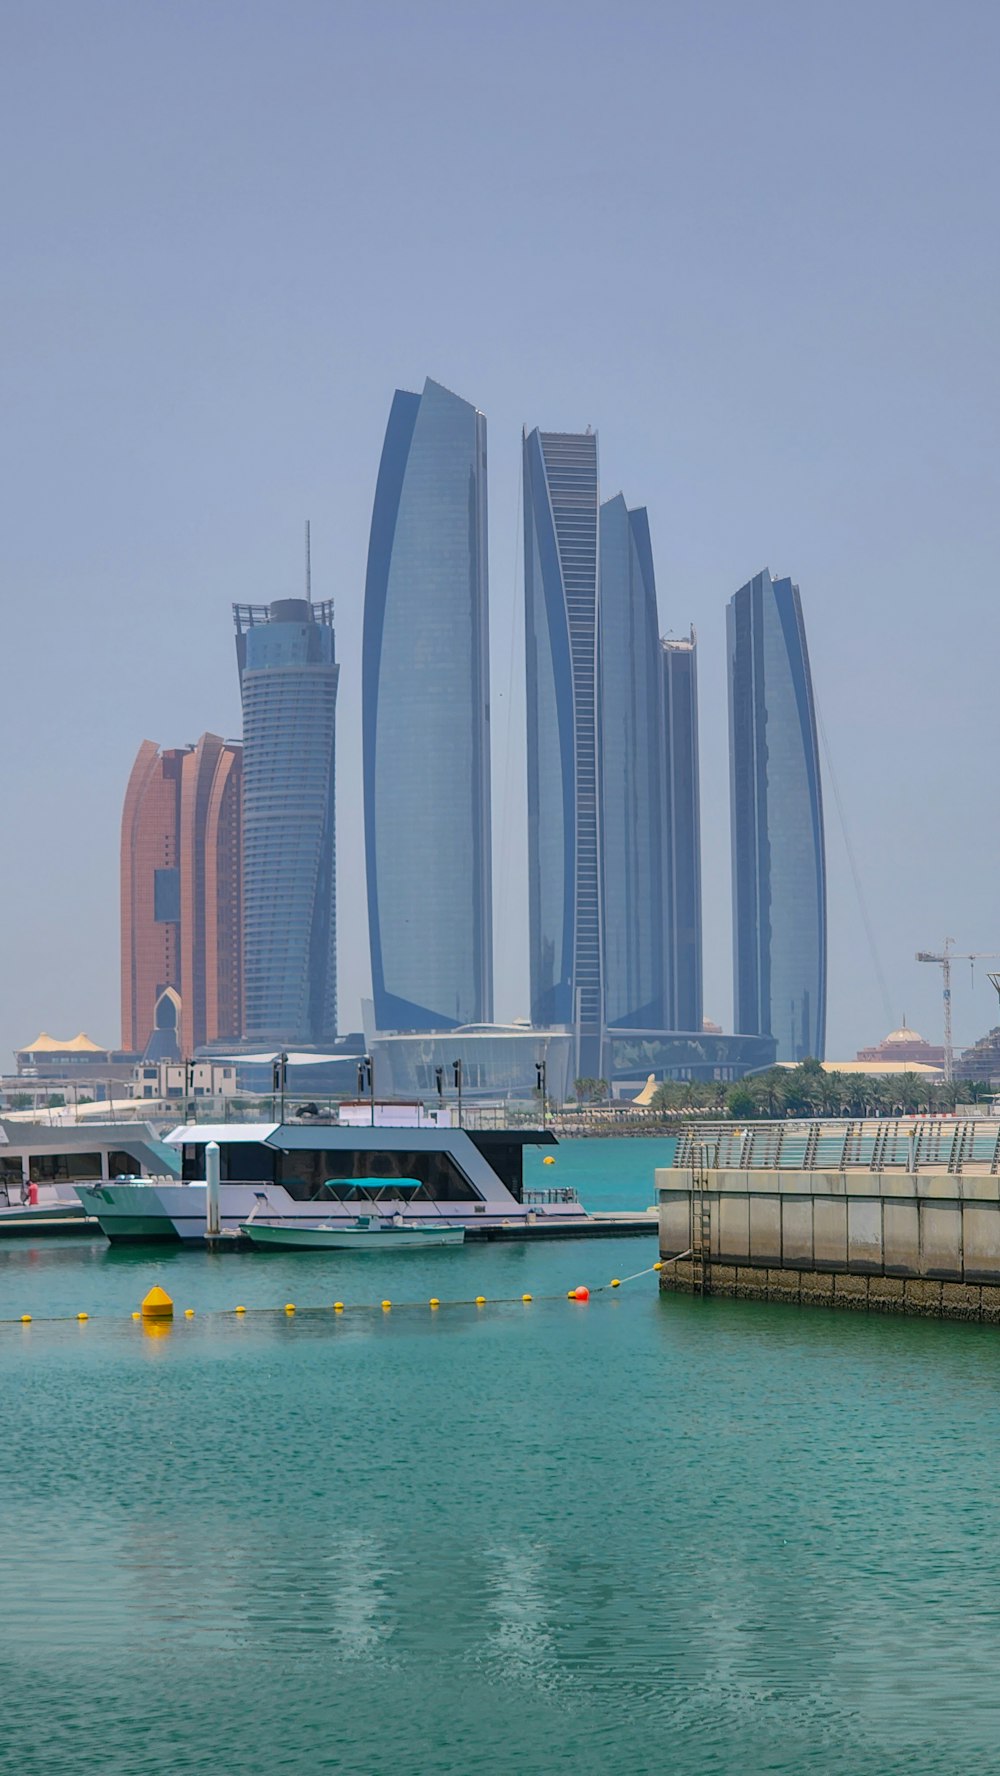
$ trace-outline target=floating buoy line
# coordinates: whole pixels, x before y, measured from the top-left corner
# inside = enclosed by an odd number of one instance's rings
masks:
[[[582,1284],[563,1292],[535,1296],[527,1292],[518,1296],[489,1298],[483,1295],[447,1299],[434,1296],[422,1301],[394,1301],[387,1297],[376,1303],[345,1303],[340,1301],[301,1308],[292,1301],[280,1307],[248,1307],[240,1303],[231,1308],[203,1310],[187,1307],[182,1310],[184,1319],[215,1319],[280,1314],[290,1319],[301,1312],[311,1315],[378,1313],[387,1315],[394,1311],[438,1311],[449,1308],[530,1305],[564,1299],[581,1303],[662,1270],[665,1266],[689,1255],[684,1252],[669,1260],[661,1260],[623,1278],[612,1278],[606,1283],[592,1287]],[[147,1294],[139,1308],[131,1311],[130,1320],[142,1323],[145,1329],[165,1329],[173,1320],[175,1308],[171,1297],[157,1284]],[[43,1316],[39,1319],[28,1313],[10,1317],[0,1317],[0,1325],[70,1323],[121,1318],[118,1314],[93,1315],[82,1311],[75,1314]]]

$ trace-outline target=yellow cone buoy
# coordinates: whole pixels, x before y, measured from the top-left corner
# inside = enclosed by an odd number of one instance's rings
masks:
[[[143,1319],[171,1319],[173,1315],[173,1301],[161,1286],[156,1285],[148,1292],[141,1305],[141,1311]]]

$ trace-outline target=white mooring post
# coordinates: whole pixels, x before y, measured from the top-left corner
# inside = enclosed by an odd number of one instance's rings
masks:
[[[210,1141],[206,1147],[206,1238],[218,1237],[220,1232],[220,1147],[218,1142]]]

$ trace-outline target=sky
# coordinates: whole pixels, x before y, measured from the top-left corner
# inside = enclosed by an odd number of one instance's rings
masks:
[[[433,376],[488,415],[497,1017],[528,1012],[522,582],[518,480],[521,426],[598,430],[602,492],[649,508],[663,632],[699,633],[706,1014],[732,1027],[725,603],[762,566],[799,583],[823,728],[830,916],[829,1057],[846,1058],[903,1019],[941,1041],[940,970],[914,962],[916,949],[998,950],[997,693],[1000,659],[998,448],[1000,267],[995,96],[1000,68],[1000,9],[986,0],[848,0],[812,7],[795,0],[508,0],[502,5],[426,0],[6,0],[0,11],[0,124],[6,172],[0,269],[0,641],[5,863],[0,890],[0,1064],[40,1029],[119,1042],[118,853],[122,794],[141,739],[172,745],[241,728],[230,605],[300,592],[305,518],[312,522],[313,595],[335,599],[341,677],[337,759],[340,1027],[356,1028],[368,985],[360,763],[360,652],[368,526],[391,393]],[[955,969],[955,1037],[965,1044],[999,1020],[985,961]]]

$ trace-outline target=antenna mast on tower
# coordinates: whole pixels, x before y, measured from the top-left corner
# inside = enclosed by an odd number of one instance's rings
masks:
[[[305,563],[306,585],[306,598],[311,604],[311,553],[310,520],[305,520]]]

